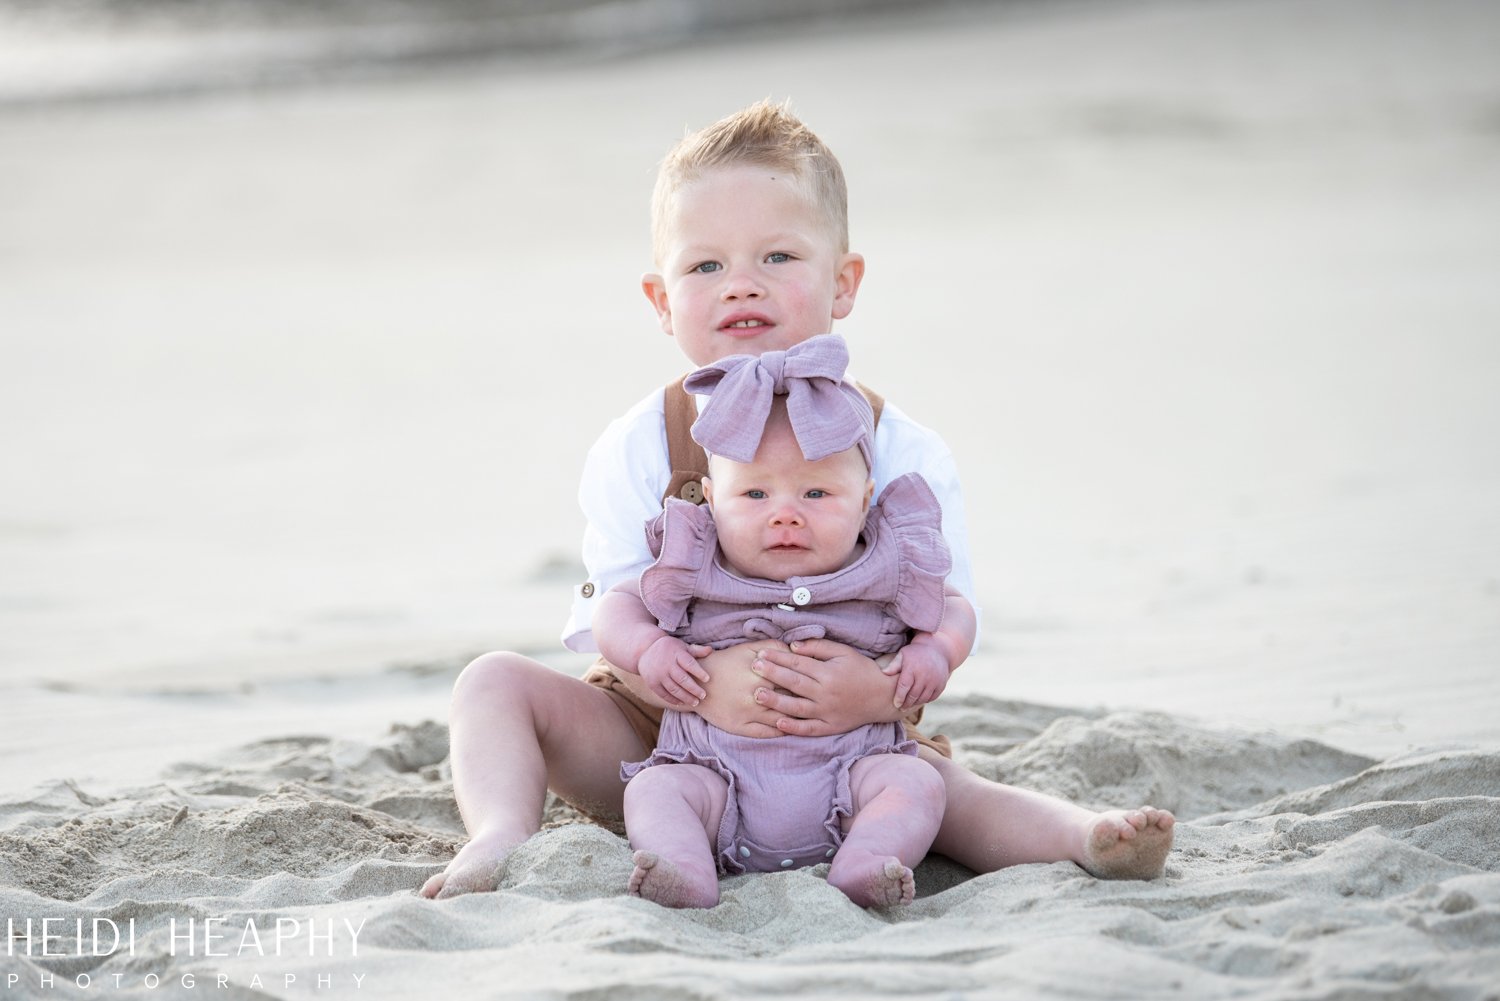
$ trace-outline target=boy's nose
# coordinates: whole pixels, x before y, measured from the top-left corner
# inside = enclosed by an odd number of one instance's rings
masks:
[[[760,298],[763,294],[763,288],[750,274],[743,272],[731,273],[722,290],[722,296],[725,301],[751,298]]]

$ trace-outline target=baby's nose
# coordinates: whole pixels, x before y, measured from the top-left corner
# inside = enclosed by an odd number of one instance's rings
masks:
[[[786,504],[778,507],[773,511],[771,522],[774,526],[797,525],[802,524],[803,518],[800,509],[793,505]]]

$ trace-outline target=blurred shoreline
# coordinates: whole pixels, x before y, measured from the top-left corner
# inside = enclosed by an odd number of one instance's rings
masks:
[[[813,6],[790,0],[694,3],[677,0],[385,0],[375,3],[340,0],[309,5],[283,0],[155,0],[127,5],[91,0],[62,5],[0,0],[0,108],[182,97],[219,92],[305,87],[477,70],[528,70],[553,62],[606,60],[674,49],[691,43],[752,39],[774,28],[813,33],[854,16],[873,22],[915,12],[906,0],[828,0]],[[925,19],[940,11],[994,5],[998,0],[938,0],[917,10]]]

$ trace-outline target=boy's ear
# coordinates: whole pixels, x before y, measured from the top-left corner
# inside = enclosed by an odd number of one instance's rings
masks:
[[[863,509],[864,513],[868,513],[871,505],[875,486],[875,482],[872,478],[867,481],[863,505]]]
[[[833,319],[837,320],[847,317],[854,307],[856,296],[865,271],[865,262],[862,255],[855,253],[846,253],[840,258],[836,275],[836,293],[833,305]]]
[[[711,512],[713,508],[713,490],[711,478],[705,476],[700,480],[702,487],[705,501]]]
[[[670,337],[673,333],[671,319],[671,312],[665,282],[661,275],[646,272],[641,279],[642,290],[656,311],[658,316],[661,329]]]

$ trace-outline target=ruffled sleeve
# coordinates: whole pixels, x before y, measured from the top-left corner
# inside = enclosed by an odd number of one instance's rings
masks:
[[[941,530],[941,506],[927,482],[916,474],[908,473],[892,481],[882,493],[878,503],[885,529],[894,537],[898,556],[897,593],[892,606],[893,613],[910,628],[931,633],[940,626],[945,608],[945,581],[952,568],[951,554]]]
[[[695,596],[700,575],[710,563],[717,548],[716,530],[707,506],[696,505],[671,497],[661,514],[647,523],[645,528],[647,541],[655,560],[640,576],[640,592],[643,603],[665,631],[677,631],[686,624],[688,607]]]

